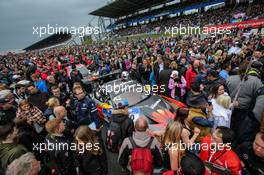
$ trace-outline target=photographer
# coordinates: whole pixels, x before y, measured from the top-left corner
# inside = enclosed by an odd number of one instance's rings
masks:
[[[201,149],[200,156],[201,160],[205,162],[207,166],[207,172],[210,174],[215,175],[219,174],[223,175],[227,174],[231,175],[236,175],[240,174],[241,170],[240,160],[239,158],[234,151],[231,150],[231,144],[234,138],[234,132],[229,128],[221,126],[218,126],[212,136],[207,136],[202,139],[201,144]]]

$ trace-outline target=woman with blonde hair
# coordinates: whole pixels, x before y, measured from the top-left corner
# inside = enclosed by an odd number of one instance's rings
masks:
[[[164,147],[164,163],[165,169],[169,170],[176,171],[179,169],[179,163],[184,150],[181,150],[182,147],[181,142],[182,126],[180,122],[175,121],[168,124],[165,130],[165,132],[162,138],[162,143]]]
[[[49,107],[45,110],[44,115],[48,120],[54,119],[52,118],[55,118],[54,112],[53,111],[56,106],[60,106],[60,102],[58,98],[54,97],[51,97],[46,103],[46,105]]]
[[[172,61],[170,65],[170,68],[173,70],[177,70],[178,66],[176,62],[177,61]]]
[[[74,136],[77,147],[76,158],[77,161],[79,166],[79,171],[80,175],[106,175],[107,173],[107,160],[102,141],[88,126],[84,125],[81,125],[75,132]]]
[[[222,94],[217,97],[215,101],[214,99],[212,102],[213,107],[211,119],[214,121],[213,131],[219,126],[224,126],[230,128],[231,118],[232,112],[230,108],[231,106],[231,98],[230,96],[226,94]]]

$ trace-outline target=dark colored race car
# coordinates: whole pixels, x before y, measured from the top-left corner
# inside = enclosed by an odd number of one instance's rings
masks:
[[[168,122],[175,119],[176,115],[176,112],[179,107],[184,107],[186,106],[182,103],[173,99],[153,93],[154,89],[150,86],[143,86],[135,81],[131,80],[130,81],[126,81],[119,79],[104,84],[98,87],[94,93],[94,99],[96,104],[101,118],[107,120],[111,115],[111,110],[126,106],[128,107],[129,117],[135,121],[139,116],[145,116],[149,124],[150,130],[159,130],[164,129]]]

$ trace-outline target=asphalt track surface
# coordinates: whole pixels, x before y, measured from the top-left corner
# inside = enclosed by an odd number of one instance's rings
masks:
[[[118,163],[118,153],[113,153],[109,151],[106,149],[107,160],[108,164],[108,175],[125,175],[125,173],[121,173],[121,168]],[[106,135],[106,133],[107,127],[105,123],[104,126],[102,129],[101,133],[103,141],[105,141]]]

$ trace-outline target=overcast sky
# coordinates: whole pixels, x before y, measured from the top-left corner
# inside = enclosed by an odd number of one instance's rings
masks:
[[[42,26],[46,26],[49,24],[52,26],[58,25],[59,26],[74,26],[78,27],[81,26],[85,26],[93,17],[87,14],[90,12],[106,4],[108,0],[0,0],[0,52],[8,50],[22,49],[42,39],[44,39],[36,35],[33,35],[33,27]]]

